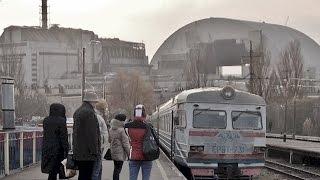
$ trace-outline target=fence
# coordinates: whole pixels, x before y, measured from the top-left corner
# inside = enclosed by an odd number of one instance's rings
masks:
[[[286,105],[275,104],[271,104],[267,106],[267,131],[271,133],[279,133],[277,134],[283,133],[301,135],[316,136],[320,136],[315,132],[319,132],[320,128],[319,119],[320,121],[320,113],[317,113],[320,109],[318,108],[319,100],[307,99],[303,99],[301,100],[296,100],[296,102],[290,102]],[[311,134],[307,134],[303,130],[306,120],[310,119],[312,123],[312,127],[308,131],[312,132]]]
[[[0,133],[0,176],[3,176],[5,173],[5,168],[4,164],[5,160],[4,155],[4,149],[5,135],[4,133]]]
[[[6,176],[11,174],[17,171],[19,171],[28,166],[35,164],[41,160],[41,150],[43,133],[40,131],[7,131],[5,132],[0,132],[0,177]]]

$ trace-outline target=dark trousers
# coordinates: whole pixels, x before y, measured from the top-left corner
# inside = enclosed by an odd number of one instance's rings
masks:
[[[94,161],[77,161],[77,164],[79,169],[79,173],[78,180],[92,180],[92,177],[94,165]]]
[[[122,161],[114,161],[114,167],[113,176],[113,180],[119,180],[119,178],[122,168],[124,162]]]
[[[55,172],[51,172],[50,174],[49,172],[48,180],[57,180],[57,174],[59,174]]]
[[[48,180],[57,180],[57,175],[58,175],[60,171],[60,167],[63,165],[61,163],[57,162],[57,164],[55,164],[49,173]]]

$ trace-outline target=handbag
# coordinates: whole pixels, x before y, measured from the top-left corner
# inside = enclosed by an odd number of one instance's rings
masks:
[[[66,167],[67,169],[78,170],[78,166],[77,166],[75,161],[73,157],[73,154],[68,154],[66,160]]]
[[[111,153],[110,147],[109,149],[108,147],[106,154],[104,155],[104,159],[107,160],[112,160]]]
[[[152,127],[149,126],[151,125],[146,124],[146,133],[144,137],[143,146],[143,152],[145,159],[150,161],[158,159],[160,154],[159,144],[157,138],[154,133]]]
[[[77,174],[76,170],[72,169],[68,169],[67,166],[67,159],[64,159],[61,163],[61,165],[59,171],[59,179],[68,179],[73,177],[77,175]]]

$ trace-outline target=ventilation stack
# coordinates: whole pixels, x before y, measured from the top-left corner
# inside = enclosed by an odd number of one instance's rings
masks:
[[[47,1],[48,0],[42,0],[41,12],[42,16],[42,27],[43,29],[47,29],[48,27],[48,13],[47,8],[48,10]]]

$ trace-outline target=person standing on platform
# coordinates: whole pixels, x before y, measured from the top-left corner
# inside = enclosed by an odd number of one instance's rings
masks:
[[[49,173],[48,180],[56,180],[61,166],[61,162],[67,157],[69,148],[68,140],[68,136],[66,122],[66,114],[65,116],[66,111],[64,105],[56,103],[50,104],[50,111],[49,116],[44,119],[43,124],[43,139],[42,150],[41,171],[44,173]]]
[[[142,179],[145,180],[149,180],[153,162],[151,161],[146,160],[143,153],[143,147],[144,137],[147,132],[146,114],[145,107],[142,105],[137,105],[134,110],[134,118],[132,122],[129,122],[125,124],[125,128],[128,128],[128,133],[130,140],[131,150],[130,148],[129,166],[130,180],[137,180],[140,169],[141,167],[142,171]]]
[[[84,94],[83,102],[81,106],[77,109],[73,116],[74,117],[73,136],[73,157],[77,164],[79,169],[79,173],[78,180],[92,180],[93,171],[95,162],[101,159],[101,143],[99,125],[97,117],[94,109],[95,105],[98,101],[97,94],[91,91],[86,91]]]
[[[106,116],[105,113],[107,106],[107,104],[105,100],[101,99],[96,103],[96,107],[95,110],[99,125],[100,134],[101,142],[101,157],[99,160],[95,161],[94,166],[92,177],[92,180],[101,180],[102,174],[102,159],[109,145],[108,140],[108,129],[105,120]]]
[[[130,148],[129,139],[126,132],[125,131],[124,127],[124,123],[126,119],[126,115],[124,114],[117,114],[113,120],[112,118],[111,123],[110,122],[111,127],[109,131],[109,139],[112,159],[114,162],[113,180],[119,180],[119,178],[122,168],[124,162],[128,159],[130,152]]]

